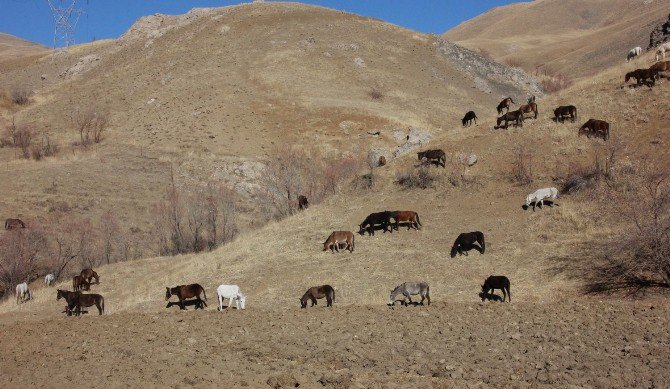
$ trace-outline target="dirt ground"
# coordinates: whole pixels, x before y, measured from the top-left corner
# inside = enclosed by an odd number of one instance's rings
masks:
[[[417,387],[654,387],[670,387],[670,334],[668,330],[670,307],[667,302],[654,300],[634,302],[575,300],[552,304],[518,303],[461,303],[437,302],[424,307],[338,306],[330,309],[320,305],[302,310],[294,306],[269,310],[217,311],[211,299],[210,306],[204,311],[170,309],[153,313],[126,312],[99,317],[93,312],[81,318],[54,315],[59,307],[54,301],[53,312],[25,315],[18,323],[16,314],[0,316],[0,387],[62,387],[67,386],[120,387],[158,386],[165,387]]]

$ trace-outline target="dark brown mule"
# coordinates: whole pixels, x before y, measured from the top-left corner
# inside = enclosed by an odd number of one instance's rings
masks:
[[[480,252],[480,254],[484,254],[485,250],[485,241],[484,234],[478,230],[473,232],[459,234],[452,247],[450,255],[452,259],[458,254],[467,256],[470,250],[474,249]]]
[[[333,287],[329,285],[318,286],[309,288],[301,298],[300,297],[301,308],[307,308],[307,302],[311,299],[311,306],[317,305],[317,299],[321,299],[325,297],[327,301],[327,307],[332,307],[332,304],[335,298],[335,292]]]
[[[436,165],[446,167],[446,154],[443,150],[439,149],[435,149],[431,150],[427,150],[422,152],[417,152],[418,160],[421,161],[424,159],[431,163],[435,163]]]
[[[80,277],[81,276],[86,279],[86,281],[90,284],[92,279],[95,279],[97,285],[98,283],[99,285],[99,279],[100,279],[98,275],[94,270],[90,268],[85,268],[87,269],[83,269],[80,273]]]
[[[413,211],[392,211],[392,218],[396,221],[393,227],[397,232],[400,223],[407,223],[408,231],[412,228],[419,230],[421,229],[421,225],[418,213]]]
[[[299,210],[303,210],[308,208],[309,207],[309,203],[307,197],[303,195],[299,195],[301,196],[298,196],[298,204]]]
[[[602,120],[590,119],[581,126],[578,132],[578,136],[586,135],[589,139],[593,136],[601,138],[605,141],[609,139],[610,133],[610,124]]]
[[[554,110],[555,119],[556,123],[564,121],[566,117],[570,117],[573,123],[576,119],[577,115],[577,111],[576,107],[572,105],[566,106],[560,106]]]
[[[83,290],[81,289],[88,291],[90,290],[90,283],[86,281],[86,280],[83,276],[79,275],[73,277],[73,282],[72,280],[73,286],[73,290],[76,291]]]
[[[100,315],[104,314],[104,298],[98,294],[83,294],[80,292],[72,292],[60,290],[57,290],[57,300],[64,297],[68,304],[68,316],[74,310],[75,315],[78,316],[81,314],[81,309],[95,305],[98,309]]]
[[[174,295],[178,297],[179,301],[180,308],[184,310],[186,309],[183,302],[186,299],[192,298],[194,297],[201,302],[206,306],[208,305],[205,302],[207,300],[205,290],[201,285],[197,284],[190,284],[188,285],[180,285],[172,288],[166,287],[166,301],[170,299],[170,297]],[[200,298],[201,292],[204,298],[204,301]]]
[[[5,228],[6,230],[10,230],[22,228],[26,228],[25,224],[22,220],[18,219],[8,218],[5,222]]]
[[[508,301],[511,302],[510,281],[506,276],[494,276],[492,275],[487,278],[482,286],[482,290],[481,295],[486,296],[490,291],[492,292],[496,289],[500,289],[503,293],[503,297],[501,302],[504,302],[506,297],[508,297]]]
[[[471,126],[473,119],[476,126],[477,122],[477,117],[475,112],[474,111],[470,111],[465,114],[465,115],[462,120],[462,127]]]
[[[497,124],[495,128],[508,128],[508,122],[515,122],[515,125],[523,127],[523,120],[524,122],[523,113],[519,110],[515,110],[517,111],[508,112],[497,119]],[[501,124],[504,120],[505,123],[504,127],[501,126]]]
[[[510,112],[509,111],[511,104],[515,104],[511,97],[508,97],[501,101],[497,107],[497,111],[499,115],[501,115],[504,108],[505,110],[506,108],[506,112]]]
[[[528,113],[534,113],[534,119],[537,119],[538,115],[538,108],[536,103],[535,102],[531,102],[531,103],[524,105],[520,106],[519,111],[521,111],[523,114]]]
[[[625,81],[626,83],[632,78],[636,79],[637,86],[642,86],[640,85],[645,84],[650,87],[655,86],[655,81],[658,76],[659,71],[655,69],[636,69],[635,71],[629,72],[625,75]]]
[[[374,235],[375,227],[378,224],[383,229],[384,233],[388,231],[388,227],[392,216],[392,212],[388,211],[384,211],[382,212],[372,213],[366,217],[364,221],[359,225],[359,229],[358,233],[363,236],[366,230],[369,235]],[[389,231],[392,232],[392,229]]]

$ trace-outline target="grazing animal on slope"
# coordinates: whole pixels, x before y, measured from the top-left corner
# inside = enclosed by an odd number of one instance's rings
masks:
[[[333,302],[335,298],[335,292],[333,287],[329,285],[322,285],[309,288],[300,299],[301,308],[307,308],[307,302],[311,300],[311,306],[317,305],[317,299],[321,299],[325,297],[327,301],[327,307],[332,307]]]
[[[368,235],[374,235],[375,227],[376,225],[380,225],[384,232],[387,232],[391,217],[392,217],[392,212],[388,211],[381,211],[383,212],[372,213],[366,217],[364,221],[359,225],[359,229],[358,233],[363,236],[365,231],[368,231]],[[389,231],[392,232],[392,229]]]
[[[511,302],[510,281],[506,276],[494,276],[492,275],[487,278],[482,286],[482,294],[486,296],[490,290],[492,292],[496,289],[500,289],[503,293],[503,297],[501,302],[504,302],[506,297],[508,297],[508,301]]]
[[[95,279],[97,285],[98,283],[99,285],[99,280],[100,278],[96,272],[93,269],[89,268],[85,268],[87,269],[83,269],[80,273],[80,277],[81,276],[86,279],[87,282],[91,283],[91,279]]]
[[[55,281],[55,275],[50,273],[51,274],[47,274],[44,279],[45,284],[47,287],[52,286]]]
[[[655,85],[655,81],[658,76],[659,71],[649,68],[651,69],[637,69],[633,71],[626,73],[625,78],[626,83],[632,78],[636,79],[636,85],[640,86],[644,84],[650,87],[650,88]]]
[[[497,119],[497,124],[495,128],[504,128],[508,128],[508,122],[515,122],[515,125],[523,127],[523,120],[524,122],[523,113],[519,110],[515,110],[517,111],[508,112]],[[501,126],[501,124],[504,120],[505,124],[504,127]]]
[[[423,301],[427,299],[429,306],[430,304],[429,285],[425,282],[406,282],[396,287],[393,291],[391,291],[389,298],[389,305],[395,305],[396,297],[400,294],[403,296],[402,305],[407,306],[408,304],[407,299],[411,305],[412,302],[411,295],[420,295],[421,297],[420,305],[423,305]]]
[[[529,207],[532,202],[533,206],[533,211],[535,211],[535,207],[538,206],[541,208],[545,200],[554,200],[558,198],[559,194],[557,188],[553,187],[550,187],[537,190],[526,197],[525,208]]]
[[[641,47],[635,47],[628,52],[627,57],[627,62],[630,62],[631,59],[635,57],[640,56],[642,51]]]
[[[475,232],[463,233],[459,234],[452,247],[450,255],[453,259],[456,255],[456,254],[468,256],[468,251],[474,249],[480,252],[480,254],[485,254],[485,243],[484,234],[480,231],[473,231]],[[478,242],[478,245],[474,244]]]
[[[352,252],[354,251],[354,236],[353,232],[347,231],[333,231],[327,239],[323,244],[323,251],[327,251],[329,248],[334,254],[336,250],[339,254],[340,249],[339,248],[340,243],[344,243],[346,245],[345,248]]]
[[[418,213],[413,211],[392,211],[392,217],[395,221],[393,228],[398,231],[400,223],[406,223],[408,230],[412,228],[419,230],[421,229],[421,225]]]
[[[670,52],[670,42],[665,42],[659,46],[656,52],[656,56],[655,57],[656,61],[659,61],[666,58],[665,57],[666,52]]]
[[[462,120],[462,125],[463,127],[471,125],[473,120],[476,126],[477,122],[477,117],[474,111],[470,111],[465,114],[465,115]]]
[[[590,119],[581,126],[578,132],[578,136],[586,135],[589,139],[593,136],[601,138],[606,141],[610,138],[610,124],[606,121],[595,119]]]
[[[572,105],[566,106],[560,106],[554,110],[555,119],[556,123],[564,121],[565,117],[570,117],[573,123],[577,117],[577,111],[576,107]]]
[[[658,77],[663,77],[668,78],[667,74],[662,76],[660,73],[665,72],[670,72],[670,61],[661,61],[663,62],[658,62],[652,65],[649,69],[658,73]]]
[[[90,284],[83,276],[79,275],[73,277],[73,281],[72,282],[74,291],[84,290],[89,291],[90,289]]]
[[[11,230],[21,228],[26,228],[25,224],[22,220],[18,219],[8,218],[5,222],[5,229],[7,230]]]
[[[433,150],[428,150],[421,152],[417,152],[418,160],[421,161],[425,159],[429,162],[435,162],[437,166],[441,165],[446,168],[446,153],[441,149],[435,149]]]
[[[225,298],[229,299],[228,307],[232,307],[233,301],[235,301],[236,309],[241,310],[245,309],[245,305],[246,297],[242,294],[240,292],[239,286],[235,285],[229,285],[221,284],[217,289],[217,293],[219,305],[219,310],[223,312],[223,303]]]
[[[165,301],[169,300],[171,296],[175,295],[178,298],[180,307],[182,310],[186,310],[183,301],[187,299],[195,297],[198,302],[203,304],[206,306],[208,305],[204,302],[207,300],[205,290],[201,285],[197,284],[191,284],[187,285],[181,285],[171,288],[166,286],[166,294]],[[202,293],[204,301],[200,296]]]
[[[298,204],[299,210],[303,210],[308,208],[309,207],[309,203],[307,197],[303,195],[299,195],[298,198]]]
[[[384,166],[387,164],[387,160],[386,159],[383,155],[379,157],[378,164],[379,167]]]
[[[17,304],[22,303],[28,301],[32,299],[32,294],[26,282],[17,285],[15,289],[16,298],[16,302]]]
[[[530,102],[529,104],[523,105],[519,107],[519,111],[520,111],[525,114],[526,113],[534,113],[534,119],[537,119],[538,115],[538,108],[536,103],[534,102]]]
[[[509,112],[509,107],[510,109],[511,104],[515,104],[511,97],[506,97],[508,98],[503,99],[496,108],[499,115],[501,115],[504,108],[505,110],[506,108],[506,112]]]
[[[101,316],[104,312],[104,297],[98,294],[84,294],[80,292],[72,292],[60,290],[57,290],[57,300],[64,297],[68,304],[67,311],[68,317],[73,310],[76,316],[81,315],[81,309],[95,305]]]

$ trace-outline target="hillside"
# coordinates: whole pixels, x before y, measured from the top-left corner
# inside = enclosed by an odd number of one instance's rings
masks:
[[[535,69],[552,74],[560,73],[575,79],[593,75],[617,63],[625,62],[627,51],[636,46],[646,49],[649,42],[649,35],[655,26],[666,19],[670,11],[670,3],[665,1],[617,0],[539,0],[530,2],[521,2],[493,9],[446,32],[443,37],[463,46],[475,50],[484,49],[497,61],[514,64],[534,73]]]
[[[22,39],[11,35],[0,32],[0,62],[10,60],[14,60],[21,57],[44,54],[49,49],[45,46]]]

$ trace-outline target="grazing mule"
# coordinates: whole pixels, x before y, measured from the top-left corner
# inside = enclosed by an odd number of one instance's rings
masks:
[[[362,236],[367,229],[369,235],[374,235],[375,225],[380,225],[383,229],[385,233],[388,229],[392,215],[392,212],[388,211],[373,213],[367,216],[363,222],[359,225],[359,229],[358,233]],[[392,232],[392,229],[389,231]]]
[[[523,127],[523,120],[524,122],[523,112],[519,110],[515,110],[517,111],[508,112],[497,119],[497,124],[495,128],[504,128],[508,128],[508,122],[515,122],[515,125]],[[504,120],[505,124],[504,127],[501,126],[501,124]]]
[[[446,168],[446,153],[441,149],[436,149],[432,150],[428,150],[421,152],[417,152],[418,160],[421,161],[425,158],[429,163],[435,162],[437,166],[441,165]]]
[[[497,111],[499,115],[501,115],[503,110],[504,109],[508,110],[505,112],[509,112],[509,107],[510,109],[511,104],[515,104],[511,97],[508,97],[501,101],[497,107]]]
[[[648,68],[650,69],[637,69],[633,71],[626,73],[625,78],[626,83],[632,78],[636,79],[636,85],[639,86],[645,84],[651,88],[651,87],[655,85],[656,78],[658,78],[659,71],[654,69]]]
[[[494,276],[492,275],[487,278],[482,286],[482,294],[487,295],[490,291],[492,292],[496,289],[500,289],[503,293],[503,297],[501,302],[504,302],[506,297],[508,297],[508,301],[511,302],[510,281],[506,276]]]
[[[536,103],[534,102],[530,102],[529,104],[519,106],[519,111],[523,112],[522,113],[522,114],[529,113],[534,113],[534,119],[537,119],[538,115],[538,108]]]
[[[379,167],[384,166],[387,164],[387,160],[386,159],[383,155],[379,157],[378,164]]]
[[[89,291],[91,283],[87,281],[83,276],[79,275],[73,277],[73,281],[72,282],[74,291],[84,290]]]
[[[661,61],[663,62],[658,62],[652,65],[649,69],[657,72],[659,77],[661,77],[661,72],[670,72],[670,61]],[[668,76],[666,75],[662,77],[668,78]]]
[[[552,187],[540,189],[526,196],[525,208],[527,209],[532,202],[533,206],[533,211],[535,211],[535,207],[538,206],[541,208],[546,200],[554,200],[559,197],[559,193],[556,187]],[[551,203],[550,206],[554,206]]]
[[[392,211],[392,217],[395,221],[395,222],[392,228],[398,231],[400,223],[406,223],[408,231],[412,228],[419,230],[421,229],[421,225],[418,213],[413,211]]]
[[[229,285],[221,284],[217,289],[217,293],[219,305],[219,310],[223,312],[223,303],[225,298],[229,299],[228,307],[232,307],[233,301],[235,302],[236,309],[241,310],[245,309],[245,305],[246,297],[242,294],[240,292],[239,286],[235,285]]]
[[[656,54],[655,58],[657,62],[663,59],[665,59],[665,56],[666,52],[670,52],[670,42],[666,42],[659,46],[656,52]]]
[[[23,283],[17,285],[15,290],[16,298],[16,302],[17,304],[25,302],[30,300],[33,298],[30,290],[27,283],[23,281]]]
[[[470,111],[465,114],[465,115],[462,120],[462,125],[463,127],[471,125],[473,120],[476,126],[477,122],[477,117],[474,111]]]
[[[627,62],[630,62],[631,59],[635,57],[640,56],[642,51],[641,47],[635,47],[628,52],[627,57]]]
[[[570,117],[573,123],[576,121],[577,115],[577,111],[576,107],[572,105],[566,106],[560,106],[554,110],[555,120],[557,122],[564,122],[565,118]]]
[[[309,288],[300,299],[301,308],[307,308],[307,302],[311,300],[311,306],[317,305],[317,299],[321,299],[325,297],[327,301],[327,307],[332,307],[333,302],[335,298],[335,292],[333,287],[329,285],[322,285]]]
[[[98,294],[84,294],[80,292],[72,292],[60,290],[57,290],[57,301],[64,297],[68,305],[66,311],[69,317],[74,310],[75,316],[80,316],[81,312],[81,308],[89,307],[95,305],[101,316],[104,312],[104,297]]]
[[[420,305],[423,305],[423,301],[427,299],[428,303],[430,306],[429,285],[424,282],[406,282],[396,287],[393,291],[391,291],[389,298],[389,305],[395,305],[396,296],[400,294],[403,296],[402,305],[406,306],[408,305],[407,301],[408,299],[410,304],[413,303],[411,297],[413,295],[420,295],[421,297]]]
[[[451,258],[455,258],[456,254],[468,256],[468,251],[474,249],[480,252],[480,254],[485,254],[485,243],[484,234],[478,230],[473,232],[459,234],[452,247],[450,254]],[[478,242],[478,245],[474,244]]]
[[[593,136],[601,138],[605,141],[609,139],[610,135],[610,124],[606,121],[595,119],[590,119],[581,126],[578,132],[578,136],[586,135],[589,139]]]
[[[340,243],[344,243],[346,245],[345,248],[352,252],[354,251],[354,236],[353,232],[347,231],[333,231],[327,239],[323,244],[323,251],[327,251],[329,249],[334,253],[340,251],[339,247]]]
[[[307,197],[303,195],[299,195],[298,198],[298,204],[299,210],[303,210],[308,208],[309,207],[309,203]]]
[[[204,302],[207,300],[205,290],[201,285],[197,284],[190,284],[188,285],[179,285],[175,287],[166,287],[166,294],[165,301],[169,300],[173,295],[177,296],[179,301],[180,309],[186,310],[183,301],[187,299],[195,297],[197,301],[197,304],[204,304],[205,308],[208,305]],[[204,301],[200,296],[202,293]]]
[[[52,286],[52,285],[55,281],[55,275],[50,273],[51,274],[47,274],[44,279],[45,284],[47,287]]]
[[[5,222],[5,228],[6,230],[10,230],[22,228],[26,228],[25,224],[22,220],[18,219],[8,218]]]
[[[100,279],[98,275],[94,270],[90,268],[86,268],[81,271],[80,274],[88,283],[91,283],[91,280],[95,278],[96,284],[99,284],[99,279]]]

